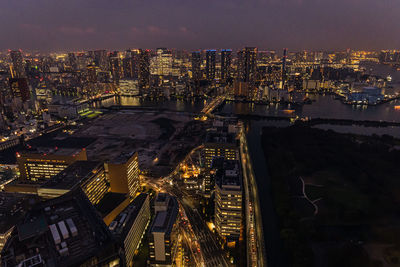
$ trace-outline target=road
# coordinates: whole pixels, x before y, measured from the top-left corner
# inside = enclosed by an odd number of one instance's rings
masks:
[[[247,235],[247,266],[252,267],[259,266],[257,267],[267,266],[267,260],[264,242],[264,237],[260,203],[258,195],[258,190],[247,145],[246,137],[244,132],[244,128],[242,125],[240,135],[240,151],[243,173],[243,182],[245,194],[246,233]]]
[[[204,265],[207,267],[223,266],[224,267],[231,266],[228,262],[226,254],[223,250],[218,244],[214,235],[209,229],[206,224],[204,220],[199,213],[197,209],[195,209],[190,200],[176,185],[172,186],[167,184],[165,186],[166,191],[176,196],[179,201],[184,209],[194,234],[200,246],[200,250],[204,261]]]

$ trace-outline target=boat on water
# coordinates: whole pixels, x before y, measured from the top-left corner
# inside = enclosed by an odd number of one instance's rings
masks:
[[[395,110],[400,110],[400,105],[397,105],[395,106],[394,107]]]

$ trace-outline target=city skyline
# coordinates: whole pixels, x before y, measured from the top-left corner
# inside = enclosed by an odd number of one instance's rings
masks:
[[[121,1],[111,4],[106,1],[87,1],[83,3],[76,1],[65,2],[61,4],[53,1],[41,0],[33,2],[4,0],[5,4],[0,11],[1,19],[0,34],[7,37],[0,45],[0,50],[13,49],[20,49],[32,51],[51,52],[96,49],[125,49],[129,47],[173,47],[179,49],[195,50],[199,49],[226,48],[238,49],[245,46],[254,46],[277,50],[286,47],[290,50],[342,50],[347,48],[372,50],[393,49],[400,46],[400,37],[396,19],[400,7],[400,3],[392,0],[380,1],[346,1],[342,0],[334,2],[310,0],[265,1],[255,0],[243,3],[239,1],[202,1],[201,3],[176,0],[165,2],[156,0],[144,2],[138,1]]]

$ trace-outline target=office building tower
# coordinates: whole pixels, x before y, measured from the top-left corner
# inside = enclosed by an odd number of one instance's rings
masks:
[[[67,63],[70,70],[72,71],[76,71],[78,67],[77,63],[77,59],[75,53],[68,53],[68,59]]]
[[[138,152],[134,152],[136,153],[122,154],[117,158],[105,164],[108,172],[109,182],[110,180],[111,191],[117,193],[125,193],[131,196],[136,196],[140,185],[139,180],[139,173]]]
[[[150,222],[150,218],[151,214],[150,209],[150,198],[148,194],[142,193],[135,198],[109,225],[109,229],[119,244],[122,253],[125,266],[134,266],[133,261],[134,256],[138,253],[138,250],[144,236],[146,229]]]
[[[109,58],[110,66],[110,70],[112,77],[114,83],[118,85],[121,77],[121,68],[120,59],[117,51],[111,53]]]
[[[285,88],[286,74],[286,67],[287,55],[287,51],[286,47],[283,51],[282,64],[282,74],[281,78],[282,84],[282,89]]]
[[[154,67],[153,67],[155,76],[156,75],[163,76],[168,76],[172,75],[172,65],[173,61],[172,52],[170,51],[165,48],[157,48],[154,63]]]
[[[10,51],[11,63],[12,61],[11,68],[11,74],[12,78],[22,78],[26,77],[25,72],[25,65],[24,67],[22,52],[19,50],[13,50],[15,51]]]
[[[61,172],[39,187],[37,191],[39,196],[45,198],[54,198],[65,194],[71,191],[80,189],[85,193],[91,203],[94,205],[98,204],[103,197],[110,190],[109,184],[106,178],[104,166],[103,162],[91,161],[76,161]]]
[[[239,161],[235,160],[225,160],[222,167],[216,171],[215,182],[215,227],[218,234],[227,242],[234,242],[239,239],[242,220],[242,178],[239,165]]]
[[[58,148],[38,147],[36,148],[32,148],[26,151],[19,153],[17,151],[17,162],[20,174],[20,179],[22,180],[39,181],[49,179],[62,171],[74,162],[80,160],[87,160],[86,151],[85,149],[75,148]]]
[[[104,71],[108,71],[109,70],[109,66],[107,52],[106,50],[98,50],[94,51],[94,62],[96,66],[100,68],[100,70]]]
[[[13,230],[10,237],[1,252],[2,266],[63,266],[67,267],[71,266],[123,266],[120,257],[118,249],[110,231],[101,219],[92,205],[82,191],[78,190],[66,194],[60,197],[41,202],[33,206],[31,210],[27,213],[18,225]]]
[[[192,77],[195,82],[199,82],[202,78],[201,63],[201,53],[198,51],[194,51],[196,52],[192,52],[191,62],[192,72]]]
[[[253,82],[255,77],[256,70],[257,54],[257,48],[253,47],[247,47],[242,50],[238,52],[238,77],[240,81],[249,82]]]
[[[138,57],[139,51],[137,50],[128,50],[125,52],[125,56],[123,60],[123,70],[124,78],[129,79],[137,79],[138,77]]]
[[[222,125],[222,129],[211,131],[207,134],[206,139],[204,145],[203,154],[205,169],[202,188],[203,190],[203,195],[206,197],[210,197],[211,193],[214,189],[213,177],[212,176],[213,169],[212,162],[217,158],[222,158],[230,160],[238,160],[238,147],[236,137],[236,133],[228,130],[230,126],[226,127]]]
[[[224,131],[211,131],[207,134],[204,146],[204,151],[205,167],[210,168],[213,157],[223,157],[228,160],[238,160],[238,148],[237,141],[235,133],[231,133]]]
[[[96,83],[97,81],[97,77],[98,67],[94,65],[90,65],[88,66],[87,67],[87,81],[91,83]]]
[[[232,50],[228,49],[225,49],[221,51],[221,81],[222,83],[226,83],[229,78],[231,78],[231,70],[232,54]]]
[[[144,50],[140,49],[139,52],[139,61],[138,70],[139,78],[139,86],[141,90],[142,88],[142,93],[144,92],[143,89],[148,88],[150,84],[150,59],[151,55],[150,54],[150,50]]]
[[[216,65],[216,50],[207,50],[206,53],[206,77],[208,81],[212,81],[215,79]]]
[[[160,194],[156,197],[163,199],[157,202],[162,202],[166,204],[165,206],[158,206],[159,210],[155,213],[154,219],[150,227],[149,234],[149,244],[150,266],[172,266],[174,257],[175,255],[178,236],[178,213],[179,209],[177,200],[173,197],[167,194]]]
[[[9,81],[11,92],[11,93],[14,99],[15,98],[19,99],[23,102],[30,100],[31,96],[27,78],[11,78]]]

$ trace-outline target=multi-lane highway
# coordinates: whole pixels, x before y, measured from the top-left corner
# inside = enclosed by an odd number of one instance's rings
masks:
[[[252,267],[258,267],[267,266],[267,261],[264,240],[263,226],[262,221],[259,197],[258,196],[258,191],[256,182],[247,145],[246,136],[242,125],[240,133],[240,151],[243,173],[243,181],[245,197],[246,232],[247,236],[247,266]]]
[[[219,246],[213,233],[209,229],[206,224],[204,220],[199,213],[197,209],[195,209],[190,200],[180,189],[175,186],[166,185],[166,190],[177,197],[185,211],[186,215],[187,216],[196,239],[199,244],[199,248],[203,259],[204,266],[208,267],[214,267],[218,266],[226,267],[231,266],[228,261],[226,256],[226,252]]]

